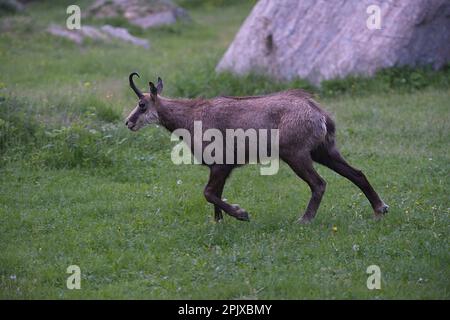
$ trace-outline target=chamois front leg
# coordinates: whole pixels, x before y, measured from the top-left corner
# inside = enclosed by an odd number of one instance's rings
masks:
[[[224,165],[214,165],[210,167],[210,175],[209,180],[205,188],[204,193],[206,200],[211,203],[215,205],[215,220],[217,221],[221,219],[222,217],[220,210],[222,210],[239,220],[245,221],[249,221],[248,213],[237,205],[231,205],[225,202],[221,199],[221,195],[226,180],[230,173],[231,173],[232,167]]]
[[[222,199],[222,195],[225,183],[227,178],[231,172],[232,171],[227,168],[226,167],[222,169],[222,177],[221,179],[217,179],[217,189],[216,194],[219,199]],[[214,207],[214,211],[215,213],[214,218],[216,222],[220,222],[223,218],[222,211],[220,207],[219,206],[215,204]]]
[[[214,217],[216,222],[219,222],[224,219],[223,218],[222,211],[218,205],[214,205],[215,216]],[[221,186],[219,186],[219,190],[217,192],[217,196],[221,199],[222,199],[222,195],[225,181],[224,180]]]

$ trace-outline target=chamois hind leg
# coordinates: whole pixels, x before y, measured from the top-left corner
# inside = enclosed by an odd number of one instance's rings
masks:
[[[311,222],[314,218],[316,214],[320,204],[321,200],[326,188],[326,183],[321,177],[314,169],[312,160],[309,152],[302,151],[297,153],[297,154],[282,158],[292,169],[295,173],[309,185],[312,194],[310,199],[306,210],[303,216],[299,220],[300,223],[307,223]]]
[[[322,146],[311,152],[312,159],[317,162],[328,167],[342,176],[348,179],[361,189],[371,204],[376,217],[380,217],[388,211],[389,206],[384,203],[380,198],[367,179],[363,172],[350,166],[338,151],[335,145],[328,146],[330,147]]]
[[[239,220],[245,221],[249,221],[248,213],[237,205],[231,205],[227,203],[222,200],[220,194],[223,187],[227,178],[231,172],[232,167],[224,165],[214,165],[210,167],[210,175],[209,180],[205,188],[204,193],[206,200],[211,203],[215,205],[215,216],[217,217],[216,207]]]

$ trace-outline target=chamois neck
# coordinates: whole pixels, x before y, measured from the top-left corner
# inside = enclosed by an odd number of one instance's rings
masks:
[[[193,126],[195,120],[201,120],[201,101],[193,99],[179,99],[169,98],[158,96],[159,102],[156,108],[158,115],[160,124],[164,127],[171,132],[177,129],[183,129],[192,130]]]

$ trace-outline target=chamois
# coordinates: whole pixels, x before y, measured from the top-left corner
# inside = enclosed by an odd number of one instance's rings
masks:
[[[149,81],[149,93],[142,93],[133,82],[133,76],[140,76],[134,72],[129,75],[129,84],[139,99],[137,105],[127,118],[125,125],[134,132],[149,124],[155,123],[161,125],[171,132],[180,129],[187,129],[193,137],[194,121],[201,121],[204,129],[215,128],[223,132],[227,129],[277,129],[279,133],[279,157],[302,179],[309,185],[312,194],[305,212],[298,220],[301,224],[311,222],[315,216],[326,188],[326,183],[313,167],[313,161],[328,167],[349,180],[361,189],[369,201],[377,218],[387,213],[389,207],[380,198],[363,173],[349,165],[338,151],[335,141],[335,125],[329,114],[322,109],[309,93],[299,89],[294,89],[260,96],[238,97],[221,96],[210,99],[172,99],[161,96],[164,84],[159,76],[156,86]],[[238,164],[221,163],[203,164],[208,166],[210,170],[209,180],[204,190],[205,199],[214,205],[215,221],[223,220],[222,210],[238,220],[249,221],[248,213],[237,205],[230,205],[221,198],[226,179]],[[190,145],[192,153],[195,142]]]

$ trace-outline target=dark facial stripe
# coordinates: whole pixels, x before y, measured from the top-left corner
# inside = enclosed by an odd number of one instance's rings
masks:
[[[137,111],[133,113],[131,117],[130,117],[128,121],[135,124],[136,123],[138,119],[140,114],[139,110],[137,110]]]

